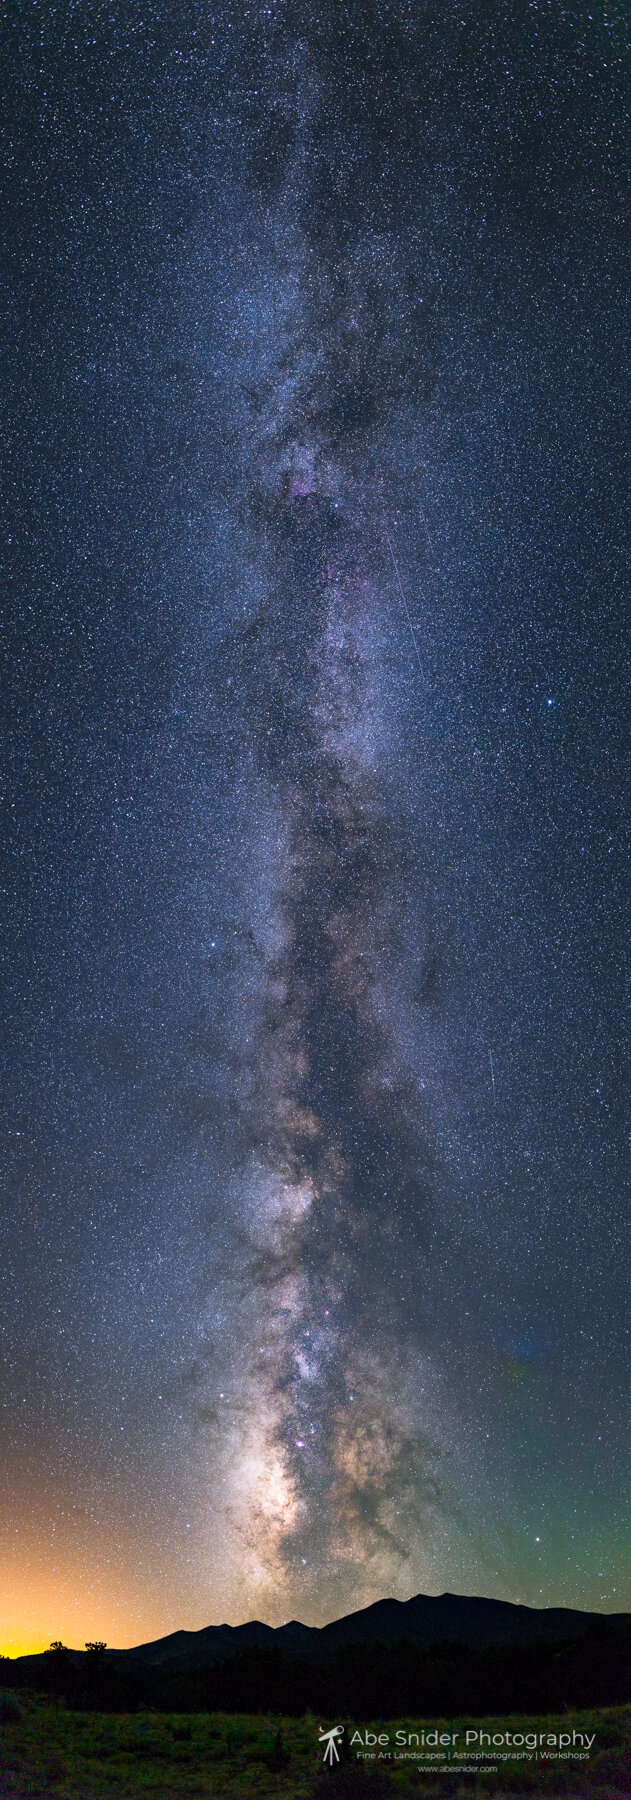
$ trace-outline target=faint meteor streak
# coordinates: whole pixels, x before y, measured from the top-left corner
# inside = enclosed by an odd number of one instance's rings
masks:
[[[496,1093],[494,1071],[492,1055],[490,1048],[488,1053],[490,1066],[494,1107],[496,1103]]]
[[[423,666],[413,625],[393,549],[387,526],[384,520],[384,530],[402,602],[404,608],[421,674],[424,675]]]

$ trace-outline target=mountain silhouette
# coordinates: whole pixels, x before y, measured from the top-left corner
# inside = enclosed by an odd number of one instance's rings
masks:
[[[349,1645],[393,1644],[404,1639],[422,1648],[442,1642],[482,1650],[495,1646],[526,1646],[538,1643],[564,1642],[582,1637],[592,1626],[631,1626],[631,1613],[603,1614],[558,1607],[537,1609],[494,1599],[445,1593],[436,1597],[419,1594],[406,1601],[385,1598],[321,1627],[311,1627],[294,1620],[275,1628],[256,1620],[236,1626],[224,1624],[194,1631],[180,1630],[129,1650],[108,1650],[106,1659],[146,1668],[180,1670],[209,1667],[251,1647],[279,1649],[289,1656],[330,1660]],[[20,1665],[37,1665],[40,1656],[15,1658]]]

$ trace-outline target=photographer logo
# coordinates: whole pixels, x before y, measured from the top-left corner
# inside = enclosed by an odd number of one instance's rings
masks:
[[[339,1761],[339,1753],[337,1742],[343,1735],[344,1727],[336,1725],[326,1731],[319,1731],[319,1741],[324,1747],[323,1761],[333,1767],[334,1763]]]

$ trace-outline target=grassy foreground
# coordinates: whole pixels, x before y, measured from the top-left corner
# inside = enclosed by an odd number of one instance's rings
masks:
[[[430,1721],[429,1729],[465,1731],[471,1725],[490,1732],[581,1731],[597,1734],[588,1761],[528,1764],[514,1760],[466,1774],[434,1764],[388,1764],[345,1757],[331,1774],[322,1764],[317,1721],[308,1716],[302,1719],[218,1714],[181,1715],[144,1712],[117,1715],[70,1711],[33,1696],[0,1695],[0,1800],[158,1800],[288,1800],[324,1800],[324,1796],[373,1796],[439,1796],[528,1796],[586,1795],[591,1800],[619,1800],[631,1794],[631,1706],[564,1714],[562,1718]],[[416,1730],[414,1721],[378,1721],[375,1733]]]

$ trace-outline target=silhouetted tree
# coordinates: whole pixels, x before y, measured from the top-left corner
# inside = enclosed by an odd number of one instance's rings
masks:
[[[72,1669],[69,1649],[59,1640],[53,1640],[44,1655],[44,1659],[46,1674],[46,1685],[57,1706],[61,1697],[66,1695],[71,1681]]]

